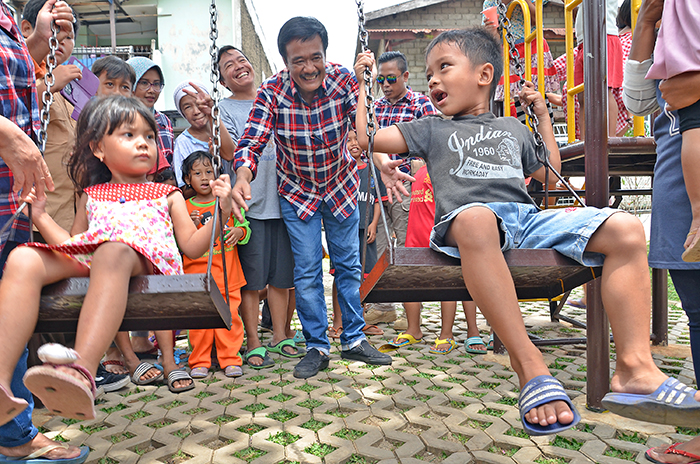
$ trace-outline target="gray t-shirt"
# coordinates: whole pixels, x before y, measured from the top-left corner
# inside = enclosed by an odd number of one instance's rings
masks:
[[[248,204],[250,210],[246,213],[246,217],[259,220],[280,219],[281,215],[277,183],[276,155],[274,142],[270,139],[258,161],[257,175],[251,183],[251,195],[252,199]],[[236,145],[243,134],[248,117],[253,105],[253,100],[235,100],[226,97],[220,103],[221,118]],[[236,173],[229,172],[233,181]],[[230,163],[228,167],[230,172]]]
[[[406,141],[410,156],[418,156],[425,160],[433,184],[436,203],[436,222],[444,215],[466,204],[477,202],[487,203],[498,202],[510,202],[534,204],[526,189],[524,177],[539,169],[542,165],[536,158],[534,139],[530,131],[515,118],[497,118],[491,113],[485,113],[478,116],[466,115],[447,120],[437,116],[429,116],[408,122],[397,124]]]

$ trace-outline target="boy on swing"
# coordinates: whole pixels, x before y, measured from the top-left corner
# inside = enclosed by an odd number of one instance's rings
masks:
[[[531,435],[551,434],[572,427],[581,419],[559,381],[551,376],[539,350],[529,340],[518,305],[514,284],[502,252],[512,248],[551,248],[587,266],[604,266],[601,278],[602,298],[615,337],[617,352],[616,370],[611,381],[612,392],[606,395],[603,404],[613,412],[638,419],[669,424],[696,424],[700,422],[700,393],[663,374],[653,362],[649,346],[650,292],[645,236],[641,223],[631,215],[614,209],[585,208],[539,211],[525,189],[524,174],[544,182],[545,168],[538,159],[533,134],[514,118],[496,118],[489,110],[489,102],[503,69],[501,45],[483,27],[466,30],[445,32],[433,40],[426,50],[426,73],[431,101],[448,119],[432,116],[378,130],[374,139],[375,159],[389,192],[398,199],[407,194],[401,181],[412,178],[396,169],[401,160],[391,161],[384,153],[401,153],[424,158],[434,185],[436,204],[436,223],[431,234],[431,248],[462,260],[462,275],[473,299],[506,347],[520,383],[519,405],[523,428]],[[561,167],[559,153],[543,98],[528,81],[522,89],[520,99],[526,106],[532,103],[553,169]],[[365,106],[357,105],[356,126],[361,145],[367,146]],[[357,77],[375,64],[372,53],[360,53],[354,66]],[[365,101],[364,85],[360,85],[359,101]]]

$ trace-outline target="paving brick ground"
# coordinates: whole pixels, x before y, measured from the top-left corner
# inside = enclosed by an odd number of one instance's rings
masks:
[[[700,430],[653,425],[585,411],[586,352],[584,346],[549,347],[542,350],[554,375],[561,380],[584,417],[579,427],[554,436],[529,438],[522,430],[516,405],[518,393],[517,382],[506,356],[466,354],[462,345],[449,355],[432,355],[427,350],[440,331],[439,304],[426,304],[423,317],[425,342],[396,352],[393,366],[369,366],[339,360],[339,347],[334,345],[329,368],[305,382],[291,377],[295,361],[275,356],[276,366],[259,372],[245,367],[245,375],[237,380],[226,379],[220,371],[196,383],[196,390],[177,395],[170,393],[165,386],[130,387],[101,397],[95,421],[78,422],[37,414],[36,420],[50,437],[92,447],[88,463],[130,464],[135,463],[352,463],[544,463],[599,463],[646,462],[643,453],[649,447],[689,439]],[[681,309],[671,306],[669,316],[670,346],[653,352],[657,362],[667,372],[690,384],[694,384],[688,341],[687,321]],[[548,321],[546,303],[523,303],[523,313],[530,331],[541,336],[582,336],[584,331]],[[466,325],[459,307],[454,336],[461,343],[466,337]],[[396,334],[390,325],[383,324],[385,335],[370,338],[377,346]],[[486,338],[487,327],[483,318],[478,323]],[[583,313],[568,307],[567,315]]]

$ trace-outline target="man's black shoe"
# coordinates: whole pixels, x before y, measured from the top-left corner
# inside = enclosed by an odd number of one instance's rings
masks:
[[[373,365],[390,365],[392,362],[392,358],[390,355],[380,352],[375,348],[365,339],[358,345],[351,349],[341,351],[341,358],[350,360],[359,361]]]
[[[97,388],[105,392],[111,392],[116,391],[128,385],[131,380],[129,376],[125,374],[115,374],[106,370],[100,362],[96,371],[95,382]]]
[[[329,363],[329,356],[324,354],[319,350],[312,347],[299,363],[294,367],[293,376],[296,378],[304,379],[312,377],[318,374],[319,371],[327,368]]]

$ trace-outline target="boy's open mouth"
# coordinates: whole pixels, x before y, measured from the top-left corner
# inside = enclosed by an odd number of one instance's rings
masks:
[[[430,93],[434,101],[439,104],[443,102],[446,98],[447,97],[447,93],[441,90],[435,90]]]

